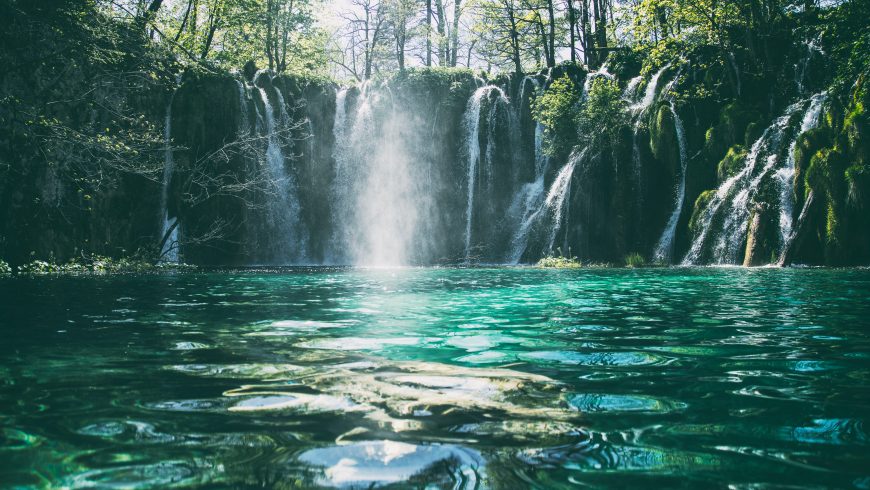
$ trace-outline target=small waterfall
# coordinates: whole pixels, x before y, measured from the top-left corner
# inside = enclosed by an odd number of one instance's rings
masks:
[[[582,162],[585,157],[586,149],[578,153],[574,153],[568,162],[559,172],[550,188],[545,201],[545,207],[552,212],[551,226],[549,230],[548,251],[552,252],[558,231],[563,225],[563,214],[565,213],[571,186],[571,181],[577,164]]]
[[[669,69],[671,65],[667,64],[652,76],[646,88],[642,99],[636,102],[638,88],[643,78],[639,76],[632,79],[628,84],[623,96],[626,101],[633,104],[629,107],[633,120],[632,153],[632,167],[634,180],[635,212],[637,219],[635,225],[638,229],[642,228],[642,216],[644,189],[643,184],[643,164],[641,154],[641,141],[640,134],[647,112],[655,101],[658,91],[658,84],[665,71]]]
[[[638,115],[642,115],[654,102],[656,97],[658,84],[661,77],[668,68],[672,65],[668,64],[659,70],[651,79],[645,90],[644,97],[638,103],[631,107],[632,112]]]
[[[810,64],[813,58],[818,55],[825,55],[822,46],[821,33],[814,38],[807,40],[804,44],[806,47],[806,54],[795,66],[795,83],[798,94],[803,95],[806,93],[806,80]]]
[[[640,83],[643,79],[642,75],[633,78],[629,81],[623,94],[623,99],[630,103],[634,103],[636,99],[637,95],[637,91]]]
[[[161,262],[174,263],[179,263],[180,231],[180,225],[177,221],[177,217],[169,215],[168,207],[170,188],[175,166],[171,139],[172,125],[172,107],[177,91],[177,87],[171,96],[167,107],[164,128],[164,163],[160,201],[161,233],[158,244],[161,248],[159,258]]]
[[[466,212],[465,247],[465,260],[470,262],[471,256],[472,227],[474,210],[475,193],[479,185],[477,177],[481,173],[491,174],[492,168],[493,153],[495,149],[495,127],[494,120],[497,108],[497,102],[490,106],[488,121],[487,142],[484,164],[481,166],[480,137],[480,123],[484,97],[488,99],[493,92],[497,93],[498,101],[508,103],[507,97],[500,88],[493,86],[485,86],[476,90],[469,101],[463,119],[463,128],[465,133],[466,149],[467,191]]]
[[[780,212],[779,225],[781,242],[783,246],[783,255],[789,246],[793,235],[794,191],[795,161],[794,156],[798,141],[796,136],[789,148],[785,167],[776,172],[776,178],[780,191]],[[810,106],[804,116],[797,136],[806,132],[818,126],[823,107],[827,99],[827,92],[822,92],[811,97]]]
[[[286,128],[280,128],[275,119],[274,108],[270,102],[266,89],[258,88],[264,108],[265,127],[267,135],[266,165],[275,195],[267,203],[267,214],[272,227],[270,241],[272,252],[271,261],[282,264],[298,263],[306,258],[305,242],[305,232],[300,219],[300,207],[295,179],[285,168],[286,161],[283,148],[278,133]],[[285,115],[287,109],[282,107],[279,111],[283,123],[290,117]],[[276,88],[279,103],[283,106],[283,98]]]
[[[247,137],[250,132],[249,110],[249,106],[247,88],[245,82],[240,80],[236,81],[238,87],[240,110],[240,115],[238,128],[240,137]]]
[[[705,254],[710,254],[709,261],[718,264],[734,264],[740,261],[741,246],[745,243],[751,206],[760,188],[771,180],[778,181],[780,186],[784,185],[782,176],[777,177],[777,169],[785,160],[786,170],[791,164],[788,155],[793,149],[797,138],[800,134],[816,126],[824,99],[824,93],[807,100],[803,100],[789,106],[783,115],[774,122],[753,145],[745,160],[743,169],[720,186],[700,216],[699,230],[684,260],[684,264],[695,264],[705,261]],[[791,213],[785,221],[780,217],[781,226],[791,231]],[[788,203],[780,203],[781,209],[789,207]],[[788,183],[789,189],[794,183]]]
[[[683,123],[676,110],[672,100],[669,105],[674,120],[679,149],[679,155],[681,168],[680,173],[680,178],[676,193],[677,195],[674,209],[668,221],[664,231],[658,242],[654,256],[657,261],[666,262],[670,262],[673,254],[674,240],[677,226],[684,204],[686,191],[687,153],[686,138]]]
[[[543,151],[544,126],[538,122],[535,129],[535,178],[533,182],[524,184],[513,200],[509,214],[517,217],[518,225],[512,239],[507,259],[509,263],[518,264],[529,245],[530,233],[538,215],[545,196],[545,180],[550,164],[550,159]]]

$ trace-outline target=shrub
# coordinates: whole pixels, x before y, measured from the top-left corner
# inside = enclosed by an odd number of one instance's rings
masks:
[[[644,267],[646,264],[646,260],[641,254],[637,253],[633,253],[628,255],[624,258],[625,266],[631,268]]]
[[[574,268],[581,268],[582,264],[576,257],[572,258],[551,256],[544,257],[537,263],[538,267],[547,268],[559,268],[563,269]]]

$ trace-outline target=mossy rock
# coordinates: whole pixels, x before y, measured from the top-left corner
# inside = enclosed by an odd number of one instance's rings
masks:
[[[746,127],[744,134],[744,143],[747,147],[751,147],[762,135],[765,129],[757,122],[750,122]]]
[[[700,232],[698,228],[700,218],[704,211],[715,196],[718,191],[715,189],[711,189],[701,193],[695,201],[693,213],[690,219],[689,226],[689,231],[693,236]]]
[[[730,147],[725,157],[721,160],[717,166],[717,176],[720,183],[725,181],[737,174],[744,166],[747,153],[747,148],[740,144]]]
[[[651,117],[650,126],[650,148],[655,158],[665,164],[667,170],[671,175],[675,175],[680,164],[679,145],[676,132],[675,121],[670,107],[665,104],[661,104]]]

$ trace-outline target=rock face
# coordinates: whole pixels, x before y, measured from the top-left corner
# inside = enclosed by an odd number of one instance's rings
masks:
[[[625,97],[632,120],[599,146],[577,147],[572,154],[546,155],[542,149],[543,128],[532,119],[531,102],[563,71],[581,88],[593,77],[612,76],[563,67],[555,74],[482,80],[465,70],[411,70],[383,82],[342,89],[330,81],[262,72],[247,66],[244,78],[218,74],[184,75],[172,92],[157,83],[131,102],[157,127],[166,127],[165,141],[154,152],[160,162],[150,175],[125,175],[96,197],[75,187],[66,164],[20,165],[20,171],[1,174],[3,218],[0,228],[0,255],[14,263],[51,256],[62,261],[81,252],[120,255],[159,248],[164,239],[177,242],[182,261],[217,265],[527,263],[549,254],[573,255],[587,261],[620,262],[628,254],[639,253],[652,260],[664,247],[671,262],[743,264],[749,266],[782,263],[856,264],[870,261],[868,198],[866,88],[859,82],[847,102],[809,96],[777,117],[734,102],[718,109],[705,100],[675,101],[671,92],[691,77],[667,66]],[[167,237],[167,222],[177,223],[177,232]],[[87,115],[99,125],[100,112]]]

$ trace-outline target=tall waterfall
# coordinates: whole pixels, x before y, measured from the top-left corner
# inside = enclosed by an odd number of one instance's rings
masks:
[[[657,261],[666,262],[670,262],[673,254],[674,241],[677,225],[683,209],[686,193],[687,151],[685,131],[682,120],[675,109],[673,101],[671,101],[669,107],[674,120],[679,149],[680,167],[680,173],[679,182],[676,191],[676,198],[674,208],[663,232],[657,244],[654,256]]]
[[[623,95],[623,99],[630,103],[629,109],[633,122],[632,151],[632,166],[634,182],[634,205],[636,218],[635,225],[639,230],[642,226],[642,212],[644,200],[643,171],[643,165],[641,151],[641,129],[646,120],[648,111],[655,101],[658,93],[658,86],[662,75],[672,66],[668,64],[663,67],[651,77],[640,101],[636,101],[638,89],[643,77],[639,76],[630,80]]]
[[[378,85],[366,81],[361,87],[353,89],[354,97],[350,98],[351,90],[339,90],[336,95],[336,118],[333,131],[336,140],[333,155],[335,162],[335,179],[331,195],[334,225],[330,260],[336,263],[376,266],[408,265],[419,261],[417,255],[424,253],[415,246],[421,227],[420,213],[427,207],[428,195],[423,191],[420,175],[424,163],[413,158],[419,142],[419,135],[413,131],[414,115],[407,107],[398,107],[388,84]]]
[[[180,231],[180,226],[175,215],[170,217],[168,207],[170,187],[175,168],[175,164],[171,139],[172,135],[172,109],[177,89],[173,93],[167,106],[164,127],[164,163],[160,201],[161,233],[158,244],[161,248],[159,257],[162,262],[179,263]]]
[[[779,224],[780,238],[783,245],[782,252],[786,251],[792,238],[793,232],[794,200],[795,152],[798,141],[795,137],[788,150],[786,165],[777,172],[775,176],[780,190],[780,211]],[[821,113],[828,96],[827,91],[814,95],[811,99],[809,108],[804,115],[799,131],[798,136],[818,126]]]
[[[465,257],[466,263],[472,259],[472,242],[475,196],[481,185],[478,176],[485,177],[492,174],[493,155],[496,147],[494,122],[499,103],[508,104],[509,100],[503,91],[498,87],[489,85],[476,90],[469,101],[463,119],[463,128],[465,135],[466,146],[467,196],[466,202]],[[497,96],[496,100],[490,102],[487,120],[487,131],[486,150],[484,154],[483,162],[481,162],[480,139],[480,125],[484,100],[488,100],[494,92]]]
[[[290,129],[287,124],[289,120],[283,97],[277,87],[274,87],[279,104],[278,110],[281,117],[280,126],[275,117],[275,109],[271,103],[266,88],[257,87],[264,108],[263,115],[267,140],[267,146],[265,156],[266,169],[271,180],[272,196],[267,200],[266,209],[270,232],[268,239],[269,254],[267,261],[274,263],[303,263],[306,259],[307,230],[302,226],[300,217],[301,211],[298,196],[298,187],[295,177],[286,168],[286,159],[279,133],[288,133]]]
[[[794,176],[787,182],[782,178],[794,170],[790,155],[793,151],[796,139],[804,132],[817,126],[825,95],[819,94],[807,100],[803,100],[789,106],[783,115],[774,122],[753,145],[745,160],[744,167],[720,186],[702,212],[698,224],[699,230],[683,263],[690,264],[709,262],[720,264],[733,264],[740,263],[747,233],[751,209],[761,188],[771,185],[788,186],[790,194]],[[791,230],[791,212],[787,219],[780,218],[782,237],[785,229]],[[779,202],[781,212],[787,212],[790,207],[789,202]],[[786,172],[777,175],[784,164]],[[780,189],[779,196],[784,194]]]
[[[549,190],[545,202],[545,207],[552,212],[551,223],[549,231],[548,250],[550,253],[554,248],[557,234],[559,230],[563,225],[563,216],[566,212],[566,206],[569,200],[572,179],[576,166],[583,161],[586,153],[585,149],[579,153],[573,154],[566,165],[561,169]]]

